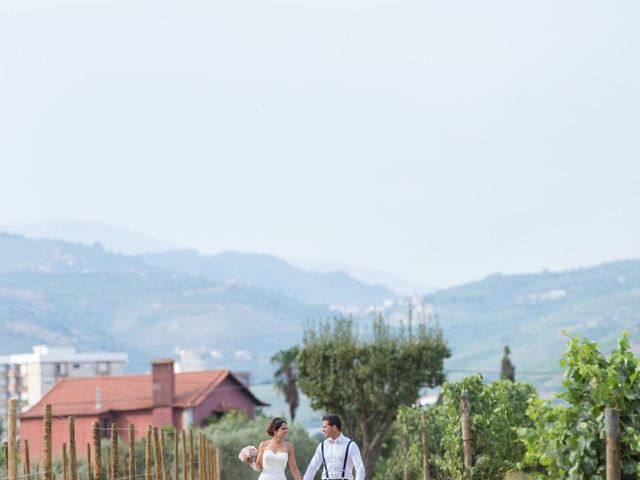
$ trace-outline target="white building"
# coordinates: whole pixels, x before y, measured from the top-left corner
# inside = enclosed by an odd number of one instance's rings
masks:
[[[7,403],[10,398],[17,398],[21,407],[30,407],[40,400],[59,379],[67,377],[85,377],[105,375],[122,375],[128,358],[127,353],[117,352],[77,352],[75,348],[61,347],[52,347],[45,345],[35,345],[32,353],[14,354],[0,357],[0,414],[3,419],[6,414]]]

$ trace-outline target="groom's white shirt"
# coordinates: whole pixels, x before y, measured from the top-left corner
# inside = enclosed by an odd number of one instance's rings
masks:
[[[345,475],[343,478],[342,473],[346,448],[350,439],[341,434],[335,441],[329,438],[324,440],[324,452],[326,464],[329,474],[329,479],[353,479],[353,470],[356,470],[355,480],[365,480],[365,469],[359,449],[355,442],[350,443]],[[325,479],[326,475],[322,461],[321,445],[318,445],[314,455],[311,460],[302,480],[313,480],[314,476],[319,469],[321,469],[321,478]]]

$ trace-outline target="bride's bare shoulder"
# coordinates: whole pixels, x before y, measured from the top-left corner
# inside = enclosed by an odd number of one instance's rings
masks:
[[[262,441],[259,445],[259,450],[266,448],[269,442],[269,440],[264,440],[266,441]]]

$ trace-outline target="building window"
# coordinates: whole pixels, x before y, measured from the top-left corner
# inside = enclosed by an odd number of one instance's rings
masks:
[[[76,363],[74,365],[73,363],[73,367],[74,369],[78,369],[82,366],[80,364]]]
[[[58,376],[66,376],[67,374],[67,365],[64,363],[59,363],[55,364],[55,375]]]
[[[100,374],[108,374],[109,372],[109,363],[107,362],[98,362],[97,367],[97,373]]]

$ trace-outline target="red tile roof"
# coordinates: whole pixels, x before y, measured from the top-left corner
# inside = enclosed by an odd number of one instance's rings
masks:
[[[35,406],[21,414],[21,418],[43,417],[45,405],[51,404],[55,416],[74,416],[96,415],[111,411],[133,411],[153,408],[152,385],[151,373],[140,375],[107,376],[93,377],[67,378],[60,380]],[[230,378],[237,383],[237,388],[244,390],[252,399],[256,405],[266,405],[255,397],[247,387],[228,370],[211,370],[207,371],[175,373],[175,397],[174,406],[181,408],[188,408],[199,404],[226,379]]]

